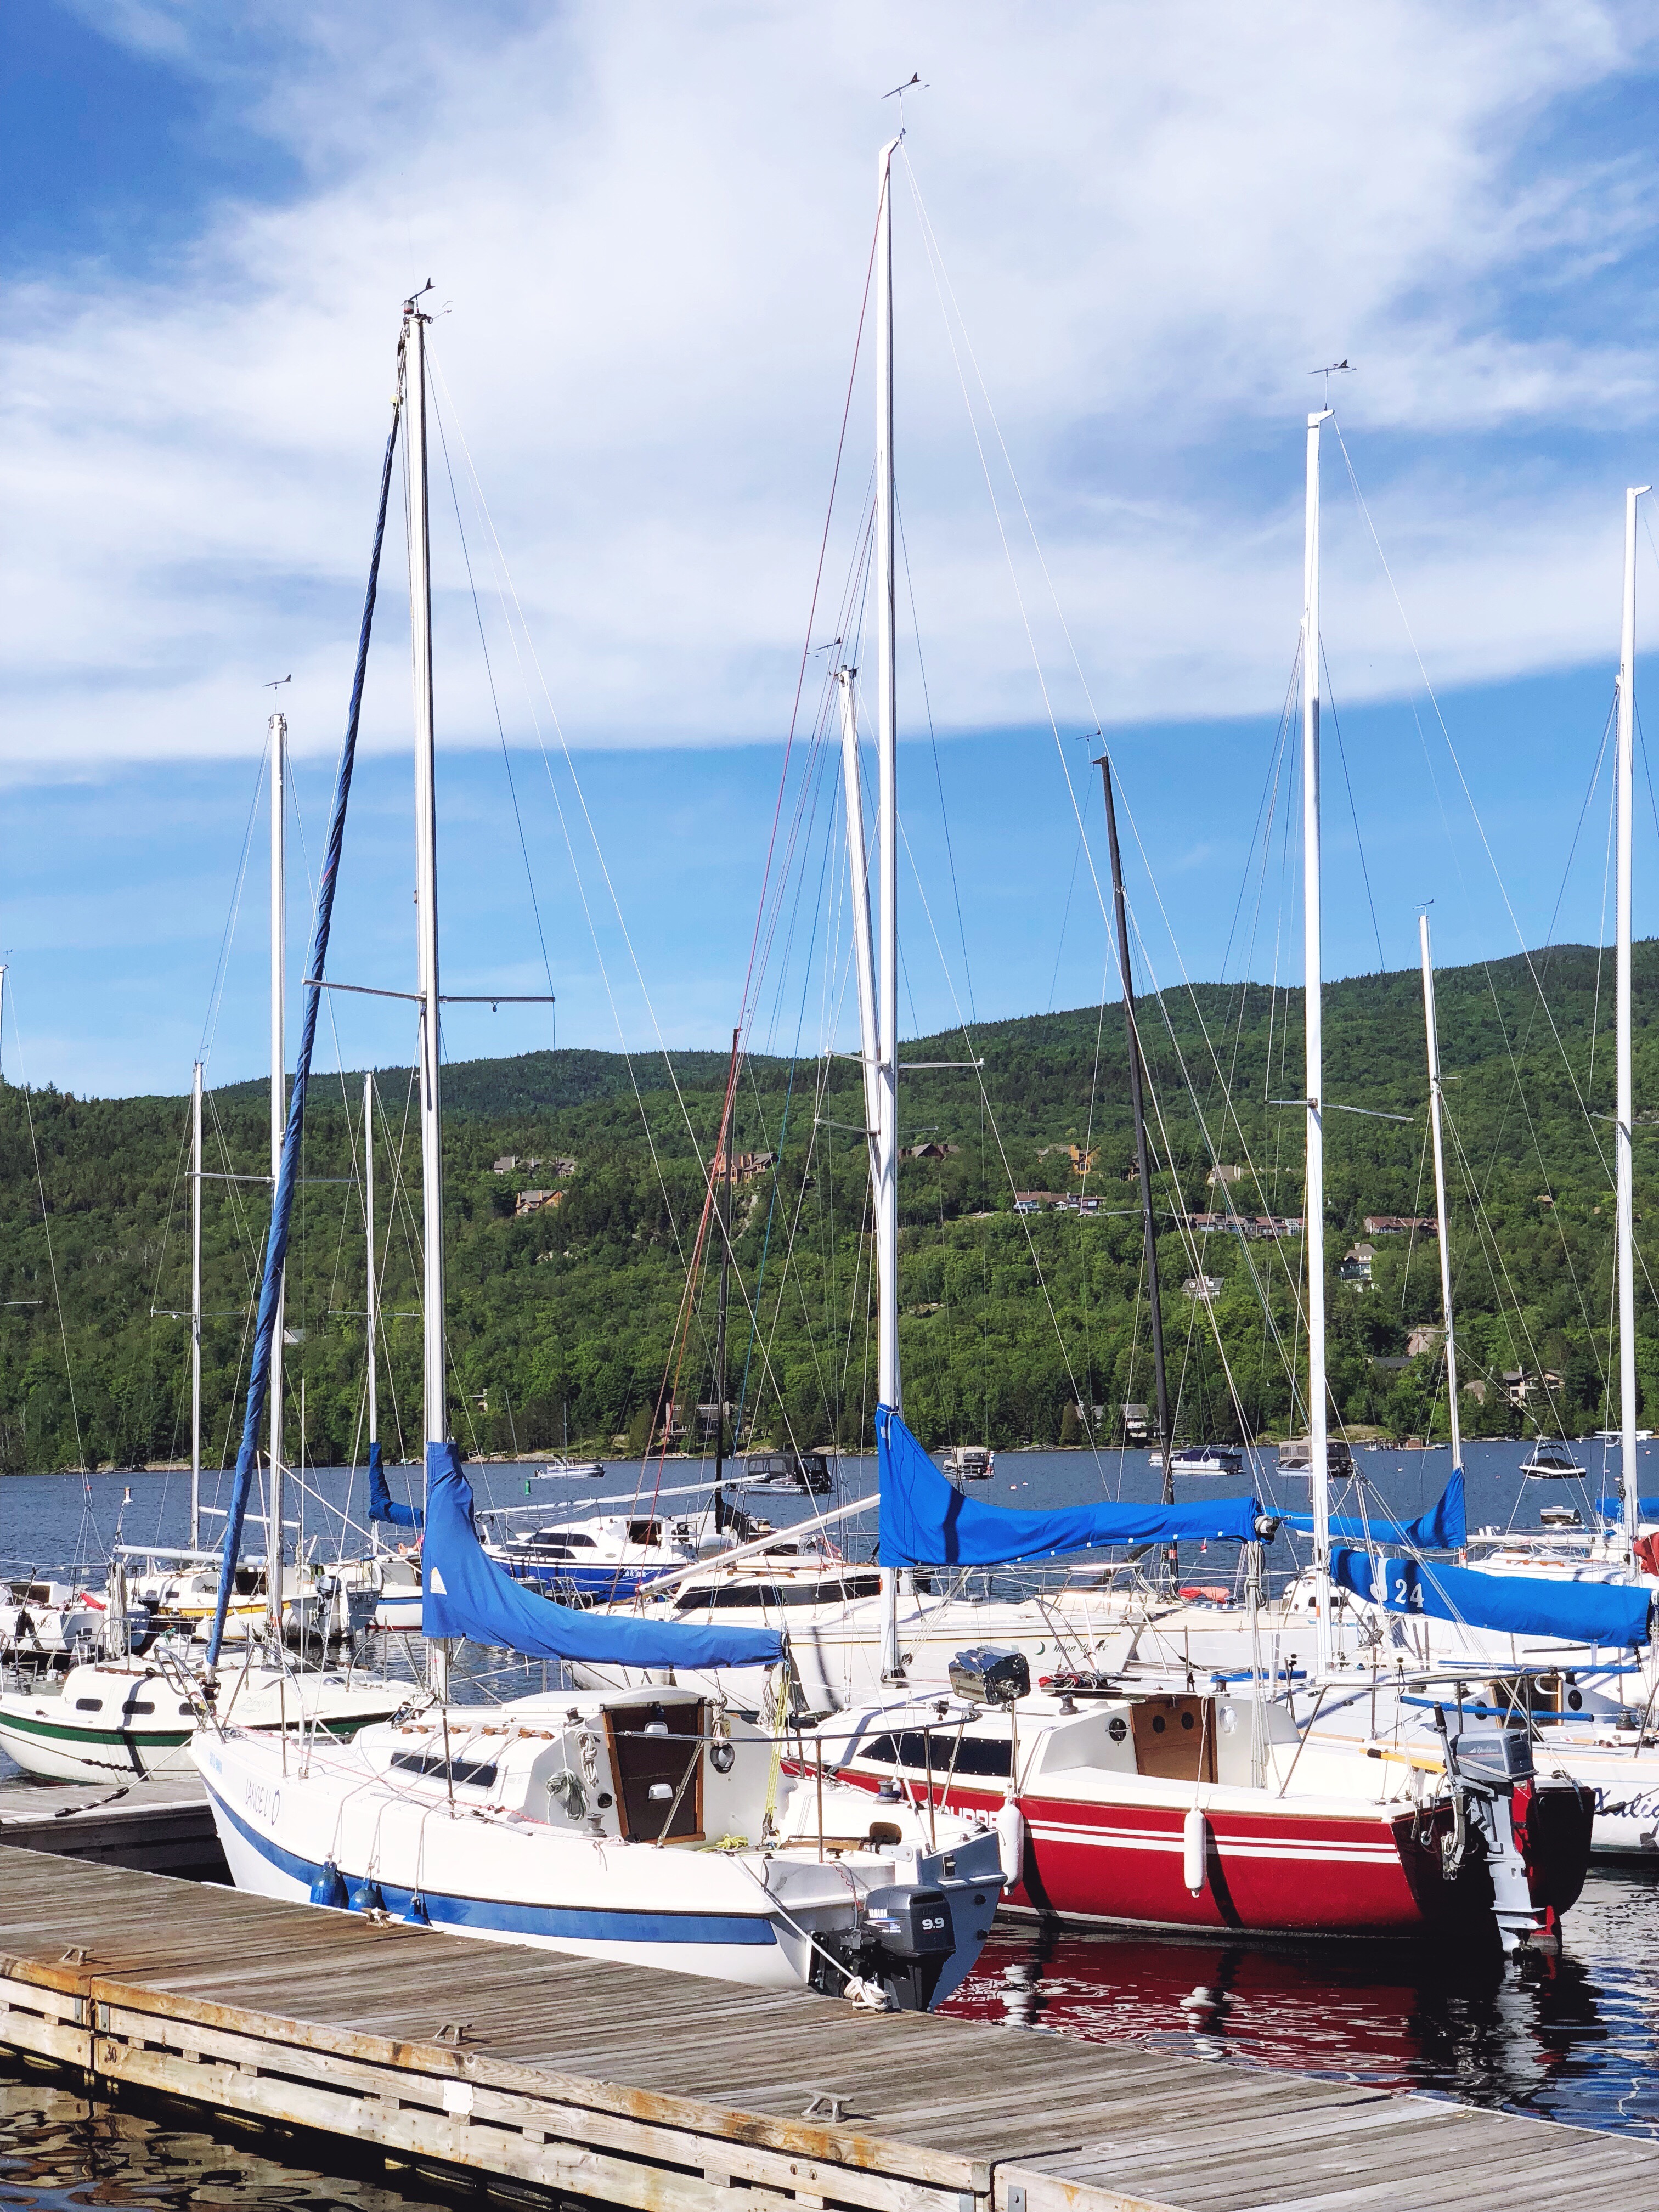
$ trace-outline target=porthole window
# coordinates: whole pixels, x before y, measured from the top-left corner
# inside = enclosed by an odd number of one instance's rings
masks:
[[[1166,1722],[1163,1714],[1154,1715],[1152,1721],[1152,1732],[1157,1733],[1164,1733],[1166,1729]]]
[[[1120,1743],[1126,1740],[1128,1731],[1127,1723],[1121,1715],[1116,1715],[1110,1719],[1108,1725],[1108,1732],[1113,1741]]]
[[[1195,1725],[1194,1716],[1188,1711],[1182,1712],[1181,1718],[1183,1729],[1191,1730]]]

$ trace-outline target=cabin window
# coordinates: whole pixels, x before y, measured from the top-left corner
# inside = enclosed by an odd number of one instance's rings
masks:
[[[499,1770],[495,1762],[472,1762],[459,1759],[447,1762],[441,1753],[398,1752],[392,1754],[391,1766],[423,1776],[434,1776],[450,1780],[455,1786],[484,1788],[495,1785]]]
[[[655,1520],[634,1520],[628,1522],[628,1540],[630,1544],[644,1547],[656,1547],[661,1544],[661,1523]]]
[[[76,1710],[82,1711],[100,1711],[102,1708],[102,1698],[82,1697],[76,1699]]]
[[[954,1771],[955,1778],[985,1777],[1008,1778],[1012,1772],[1012,1744],[1011,1741],[964,1735],[958,1744],[952,1732],[935,1731],[933,1735],[931,1765],[935,1782],[945,1781]],[[900,1767],[925,1778],[929,1759],[924,1731],[915,1730],[872,1737],[860,1750],[859,1756],[872,1764]]]
[[[155,1710],[154,1701],[132,1701],[125,1710],[134,1715],[153,1715]]]

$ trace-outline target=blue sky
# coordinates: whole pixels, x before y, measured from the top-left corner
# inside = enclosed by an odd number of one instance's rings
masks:
[[[1431,896],[1443,959],[1486,955],[1600,923],[1607,777],[1566,867],[1612,691],[1623,485],[1656,475],[1655,39],[1642,9],[1578,4],[1283,9],[1253,21],[1223,6],[766,6],[331,9],[29,3],[9,10],[0,111],[7,528],[0,647],[0,947],[10,963],[6,1073],[98,1091],[183,1088],[204,1028],[276,675],[295,752],[294,972],[305,929],[300,830],[315,854],[343,719],[402,294],[434,276],[439,396],[495,684],[489,685],[446,476],[434,472],[445,957],[450,988],[544,988],[533,887],[566,1043],[718,1042],[741,1000],[858,318],[886,87],[921,69],[896,195],[899,471],[916,623],[902,646],[907,1027],[1096,1000],[1104,969],[1093,726],[1105,725],[1134,819],[1130,867],[1145,962],[1158,981],[1291,967],[1294,886],[1273,854],[1257,914],[1253,838],[1299,616],[1302,432],[1318,362],[1352,358],[1327,462],[1325,641],[1343,744],[1327,725],[1328,941],[1331,972],[1413,958],[1415,903]],[[333,972],[398,987],[413,961],[402,544],[389,548]],[[836,825],[826,801],[791,854],[792,958],[774,955],[757,1042],[847,1033],[800,951]],[[264,832],[260,822],[211,1045],[214,1080],[260,1073],[264,1060]],[[867,358],[855,389],[812,642],[835,635],[871,462]],[[452,1056],[545,1042],[542,1012],[453,1012]],[[348,1062],[404,1055],[394,1012],[336,1008]],[[1640,602],[1659,607],[1659,561],[1643,532]],[[1659,836],[1645,808],[1638,847],[1648,881]]]

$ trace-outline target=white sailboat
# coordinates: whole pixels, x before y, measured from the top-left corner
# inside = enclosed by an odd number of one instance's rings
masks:
[[[901,1797],[878,1805],[821,1777],[788,1787],[779,1778],[781,1696],[774,1727],[757,1727],[696,1690],[650,1686],[629,1692],[554,1692],[479,1710],[452,1702],[449,1674],[457,1632],[547,1658],[583,1648],[718,1667],[723,1656],[764,1664],[780,1656],[781,1638],[741,1626],[701,1632],[568,1610],[527,1589],[485,1553],[476,1535],[471,1494],[448,1436],[444,1318],[436,848],[426,487],[425,315],[409,301],[400,344],[401,414],[407,453],[416,714],[427,1489],[423,1549],[429,1691],[398,1724],[366,1730],[348,1747],[308,1739],[296,1753],[226,1724],[194,1747],[236,1882],[264,1895],[390,1912],[462,1933],[775,1986],[804,1984],[881,2004],[926,2008],[957,1985],[979,1954],[1001,1886],[999,1839],[986,1822],[922,1813]],[[349,737],[330,846],[337,860],[352,746]],[[268,1315],[281,1252],[274,1223],[260,1314]],[[332,892],[319,910],[316,976],[325,954]],[[303,1098],[302,1067],[285,1153],[291,1171]],[[252,1428],[260,1378],[256,1361],[247,1427]]]

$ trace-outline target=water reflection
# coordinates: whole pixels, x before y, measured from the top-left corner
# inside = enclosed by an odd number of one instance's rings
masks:
[[[0,2069],[0,2207],[47,2212],[90,2206],[143,2208],[143,2212],[254,2204],[304,2208],[350,2207],[350,2212],[411,2212],[434,2201],[434,2192],[409,2197],[376,2180],[346,2178],[278,2162],[235,2140],[217,2138],[187,2123],[163,2120],[73,2094],[47,2077]]]
[[[1659,1996],[1648,1961],[1659,1918],[1659,1886],[1649,1875],[1595,1872],[1568,1920],[1562,1956],[1529,1959],[1518,1969],[1413,1945],[1271,1946],[1158,1938],[1131,1931],[1025,1933],[1000,1923],[975,1973],[947,2008],[956,2014],[1083,2039],[1130,2040],[1201,2058],[1301,2070],[1387,2087],[1439,2092],[1462,2101],[1659,2138]]]

